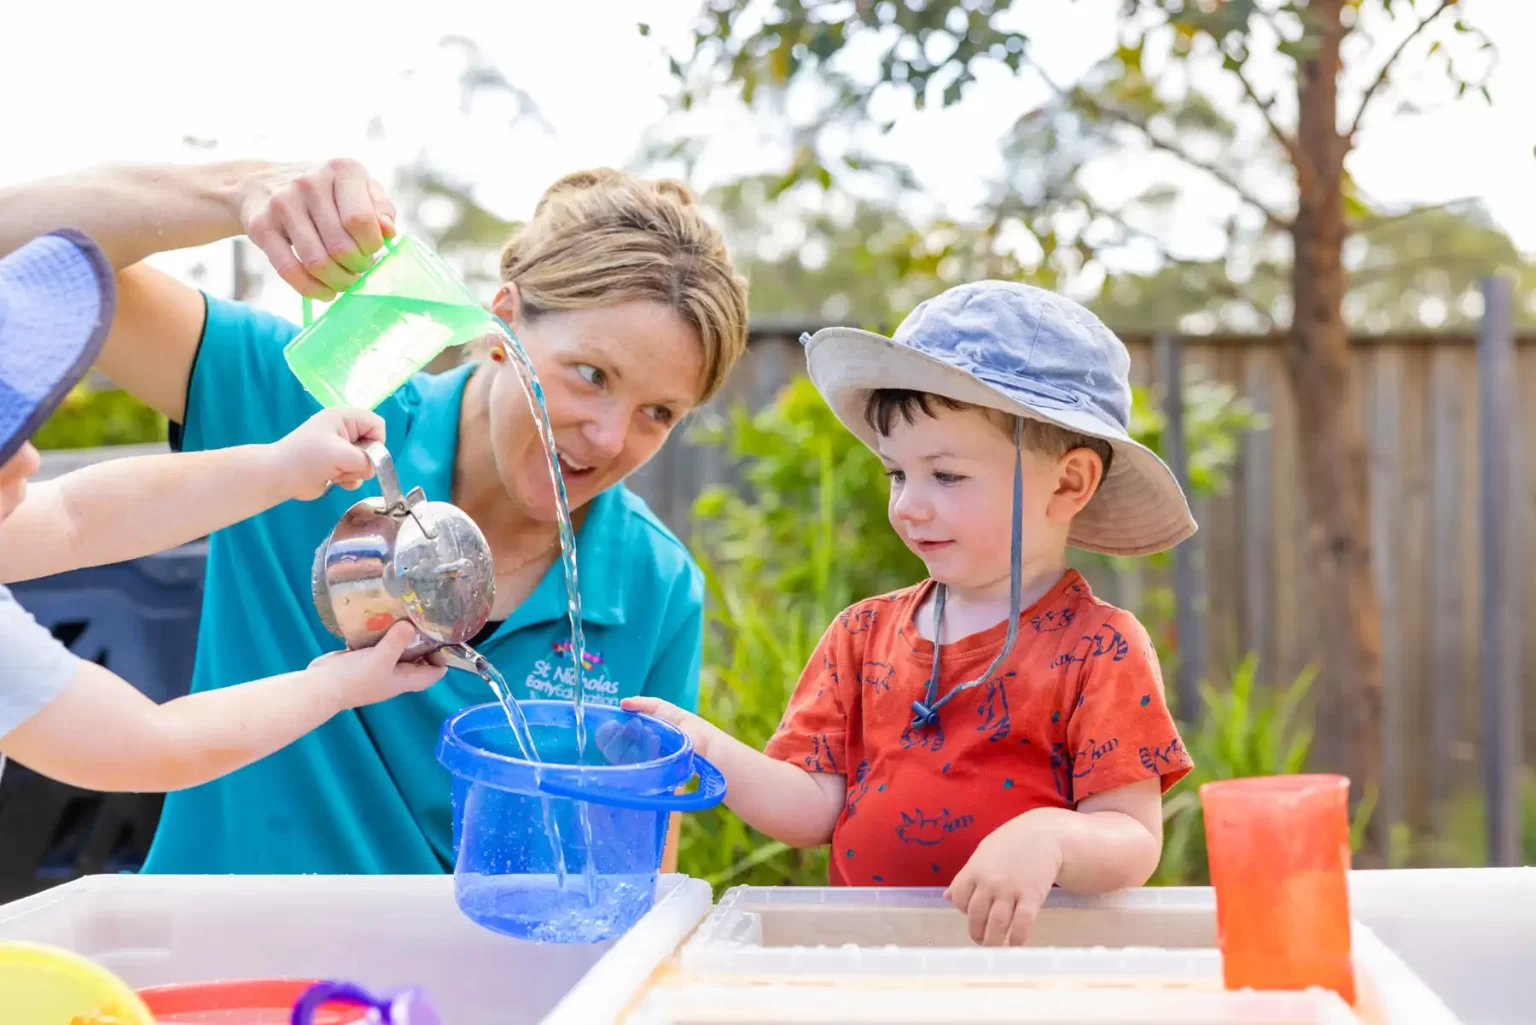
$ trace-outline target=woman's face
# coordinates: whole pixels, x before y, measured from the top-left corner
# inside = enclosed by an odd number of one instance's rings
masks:
[[[511,325],[531,360],[542,386],[570,507],[574,510],[626,477],[657,452],[675,425],[696,403],[701,390],[702,348],[697,332],[674,309],[658,303],[639,301],[592,309],[545,313],[533,318],[522,317],[515,288],[503,287],[495,303],[496,312]],[[506,490],[530,518],[553,522],[555,505],[545,454],[513,361],[487,361],[481,370],[495,375],[490,390],[491,441],[498,474]]]

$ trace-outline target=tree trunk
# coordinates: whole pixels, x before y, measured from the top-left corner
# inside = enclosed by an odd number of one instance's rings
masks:
[[[1294,317],[1287,356],[1297,406],[1320,656],[1313,764],[1319,769],[1349,775],[1355,800],[1375,791],[1379,781],[1382,713],[1381,614],[1373,579],[1369,539],[1367,459],[1357,404],[1351,391],[1348,340],[1342,307],[1347,278],[1342,262],[1345,227],[1342,187],[1347,141],[1338,129],[1337,84],[1341,66],[1341,0],[1313,0],[1306,20],[1312,55],[1299,66],[1298,148],[1306,166],[1296,168],[1300,200],[1292,234]],[[1384,833],[1373,814],[1366,850],[1379,857]]]

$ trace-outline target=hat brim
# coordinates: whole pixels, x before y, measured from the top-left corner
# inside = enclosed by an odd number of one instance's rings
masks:
[[[62,229],[30,241],[0,261],[0,466],[9,460],[60,405],[97,359],[110,329],[115,309],[115,277],[102,251],[88,236],[72,229]]]
[[[870,393],[878,389],[911,389],[1038,420],[1109,442],[1115,451],[1110,470],[1094,496],[1074,520],[1067,542],[1075,547],[1110,555],[1139,556],[1170,549],[1198,530],[1182,490],[1169,467],[1150,449],[1131,438],[1128,433],[1082,409],[1040,409],[1013,398],[968,373],[875,333],[847,327],[832,327],[817,332],[806,345],[808,374],[839,420],[873,451],[877,446],[877,434],[864,418]]]

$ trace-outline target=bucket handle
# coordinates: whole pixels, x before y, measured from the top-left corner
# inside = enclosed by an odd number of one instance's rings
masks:
[[[548,795],[630,810],[666,812],[695,812],[713,807],[722,801],[726,792],[726,781],[719,769],[706,759],[695,754],[692,764],[699,777],[700,785],[696,792],[685,794],[639,795],[626,793],[609,788],[592,788],[541,780],[538,785],[540,791]]]
[[[301,300],[302,318],[302,328],[308,328],[313,324],[312,301],[308,296],[303,296]],[[393,252],[397,244],[397,240],[392,237],[385,237],[384,244],[387,252]]]

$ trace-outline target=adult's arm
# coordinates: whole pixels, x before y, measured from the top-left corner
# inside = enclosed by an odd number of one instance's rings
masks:
[[[351,284],[394,229],[395,210],[383,190],[355,160],[333,160],[319,166],[242,161],[203,165],[109,166],[0,189],[0,256],[10,252],[36,236],[67,225],[87,233],[101,246],[118,275],[119,292],[116,318],[97,366],[117,384],[174,421],[183,420],[187,387],[203,326],[204,306],[198,292],[139,262],[157,253],[202,245],[245,233],[261,248],[282,278],[303,294],[324,301]]]

